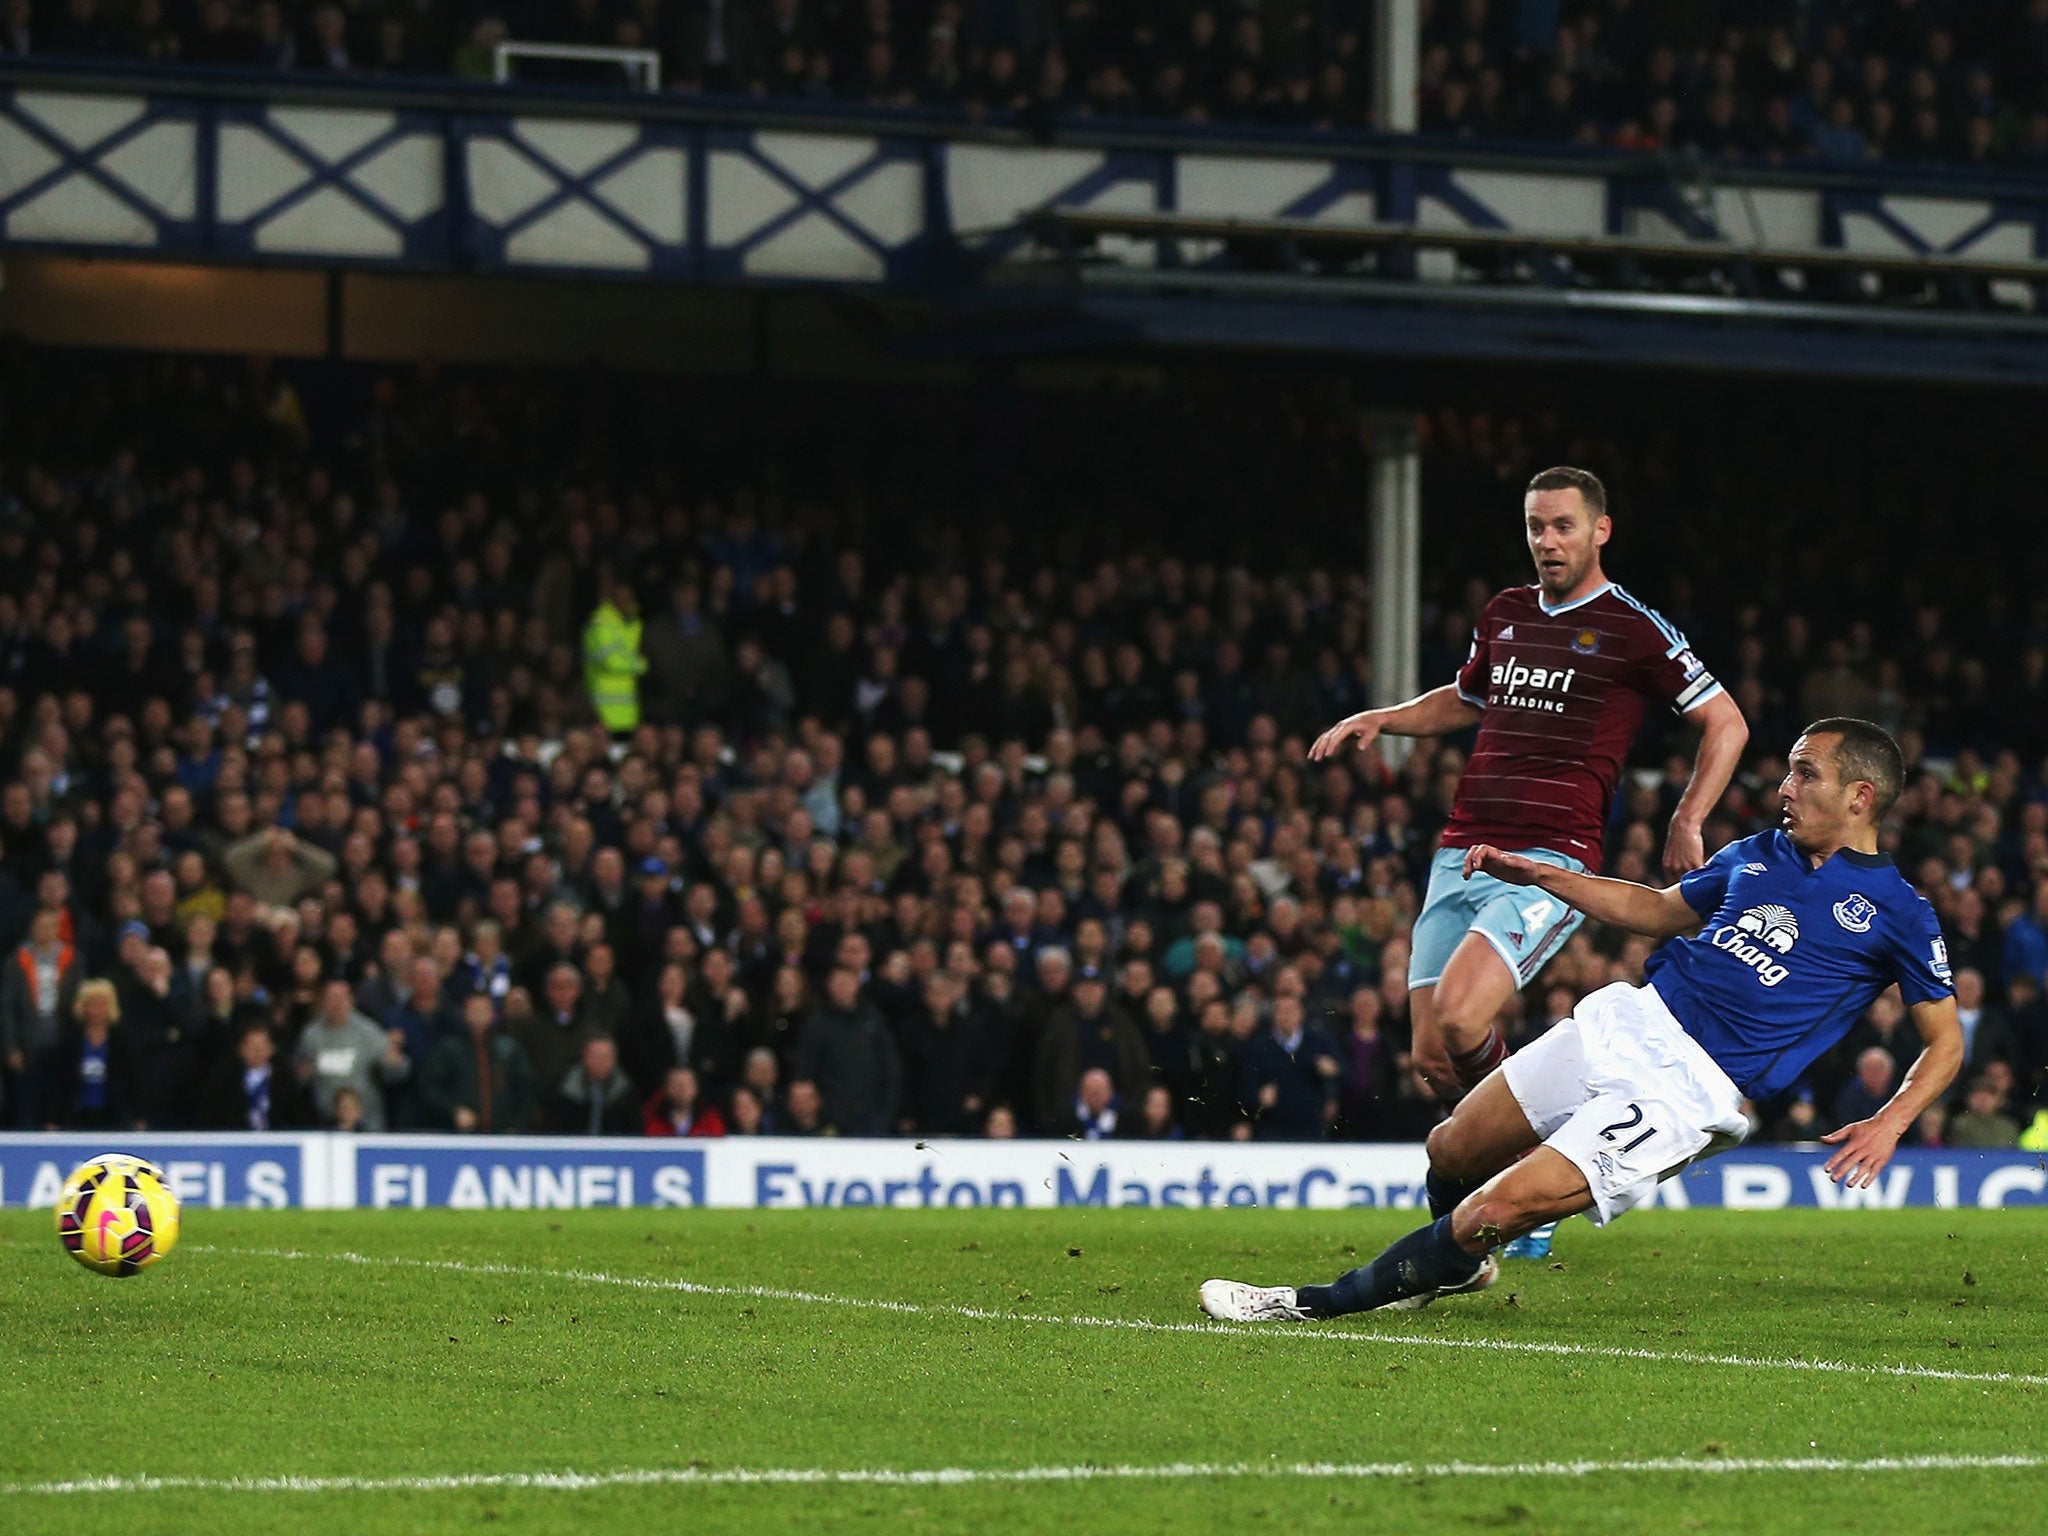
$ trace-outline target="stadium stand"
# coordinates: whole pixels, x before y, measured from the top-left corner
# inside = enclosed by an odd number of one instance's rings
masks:
[[[978,397],[973,393],[108,356],[13,347],[0,364],[0,940],[6,1117],[20,1126],[527,1128],[699,1134],[878,1132],[1415,1139],[1437,1114],[1406,1064],[1405,931],[1462,761],[1459,743],[1311,770],[1302,751],[1314,730],[1367,701],[1366,595],[1358,555],[1363,413],[1342,385],[1293,376]],[[1876,595],[1874,551],[1892,568],[1931,513],[2026,494],[1975,442],[2021,429],[1985,402],[1946,459],[1874,464],[1866,442],[1894,425],[1869,401],[1833,431],[1753,408],[1740,463],[1704,389],[1664,431],[1461,407],[1426,422],[1428,681],[1448,675],[1489,586],[1523,578],[1511,515],[1527,475],[1557,459],[1597,463],[1615,488],[1618,569],[1684,625],[1753,722],[1752,755],[1709,828],[1708,847],[1771,823],[1783,748],[1807,717],[1857,711],[1899,731],[1914,772],[1886,840],[1943,915],[1971,1041],[1971,1068],[1927,1140],[2010,1141],[2041,1109],[2048,1050],[2048,589],[1997,519],[1949,519],[1954,557]],[[1911,1051],[1889,998],[1783,1103],[1754,1106],[1769,1134],[1807,1139],[1887,1083]],[[1609,870],[1647,880],[1686,765],[1676,734],[1650,739],[1611,826]],[[1506,1022],[1524,1040],[1598,984],[1640,974],[1647,946],[1593,931],[1574,939]]]
[[[733,6],[704,0],[539,0],[512,6],[213,0],[8,0],[0,26],[0,56],[142,61],[357,79],[441,74],[488,81],[503,40],[655,51],[673,90],[917,108],[974,119],[1052,124],[1072,118],[1179,120],[1324,131],[1369,128],[1370,6],[1361,0],[1325,4],[1122,6],[1091,0],[762,0]],[[1421,121],[1425,133],[1641,150],[1688,150],[1719,159],[2036,164],[2048,157],[2048,5],[2036,0],[1964,5],[1895,0],[1859,6],[1750,0],[1670,6],[1639,0],[1422,0]]]

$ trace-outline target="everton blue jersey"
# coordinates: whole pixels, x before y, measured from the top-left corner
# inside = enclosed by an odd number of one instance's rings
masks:
[[[1839,850],[1815,869],[1783,831],[1771,831],[1730,844],[1680,882],[1681,895],[1706,922],[1698,936],[1670,941],[1650,957],[1646,976],[1675,1018],[1751,1100],[1766,1099],[1788,1088],[1815,1058],[1842,1038],[1880,991],[1897,982],[1907,1007],[1952,995],[1950,965],[1933,907],[1908,884],[1887,856]]]

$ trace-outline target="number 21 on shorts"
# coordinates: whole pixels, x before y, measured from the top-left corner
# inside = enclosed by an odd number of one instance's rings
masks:
[[[1632,1102],[1627,1106],[1631,1117],[1613,1123],[1603,1128],[1599,1133],[1602,1139],[1610,1143],[1617,1141],[1620,1134],[1630,1131],[1643,1123],[1645,1116],[1639,1104]],[[1644,1143],[1656,1134],[1656,1127],[1652,1126],[1621,1145],[1619,1151],[1625,1155]]]

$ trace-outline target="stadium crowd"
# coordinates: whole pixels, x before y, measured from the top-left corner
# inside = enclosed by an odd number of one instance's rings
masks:
[[[411,1129],[672,1135],[865,1134],[1414,1139],[1439,1113],[1408,1067],[1407,931],[1463,759],[1459,741],[1311,768],[1312,733],[1367,700],[1368,595],[1354,543],[1367,442],[1355,402],[1312,381],[987,401],[926,390],[913,410],[877,391],[413,370],[366,373],[0,349],[0,353],[0,1005],[6,1117],[17,1126]],[[1514,519],[1522,481],[1554,458],[1599,462],[1618,507],[1617,570],[1682,622],[1752,721],[1752,754],[1708,827],[1708,849],[1772,822],[1783,750],[1806,717],[1859,712],[1898,730],[1914,769],[1885,841],[1944,918],[1971,1054],[1954,1105],[1929,1114],[1922,1140],[1998,1146],[2047,1135],[2048,604],[2017,608],[1999,585],[1946,607],[1926,571],[1873,579],[1868,545],[1833,555],[1814,527],[1692,514],[1742,487],[1692,473],[1680,447],[1575,434],[1554,417],[1448,410],[1426,423],[1432,595],[1425,681],[1447,678],[1490,582],[1525,578]],[[1762,1134],[1800,1140],[1869,1112],[1917,1049],[1891,995],[1782,1102],[1752,1106]],[[1682,727],[1666,723],[1623,788],[1611,827],[1608,872],[1648,880],[1687,765]],[[1520,1044],[1610,979],[1641,979],[1646,942],[1582,930],[1503,1021]],[[1861,497],[1887,473],[1793,434],[1781,494]],[[1258,495],[1277,508],[1249,551],[1238,510]],[[1744,601],[1723,578],[1730,541],[1743,538]]]
[[[462,5],[408,0],[0,0],[0,56],[123,58],[358,78],[435,74],[492,79],[495,46],[506,39],[655,50],[673,89],[949,110],[975,118],[1051,125],[1075,117],[1174,119],[1331,130],[1369,127],[1370,0],[1193,0],[1173,5],[1087,0],[478,0]],[[2034,164],[2048,158],[2048,2],[1959,3],[1952,0],[1733,0],[1672,6],[1644,0],[1422,0],[1420,82],[1425,132],[1632,149],[1692,149],[1712,157]]]

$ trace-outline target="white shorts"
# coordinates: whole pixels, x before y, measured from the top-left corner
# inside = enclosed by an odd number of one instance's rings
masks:
[[[1748,1133],[1740,1090],[1676,1021],[1653,988],[1617,983],[1599,989],[1581,1001],[1572,1016],[1508,1059],[1503,1068],[1508,1085],[1539,1138],[1582,1170],[1593,1196],[1592,1222],[1600,1226],[1651,1198],[1658,1182],[1694,1160],[1738,1144]]]

